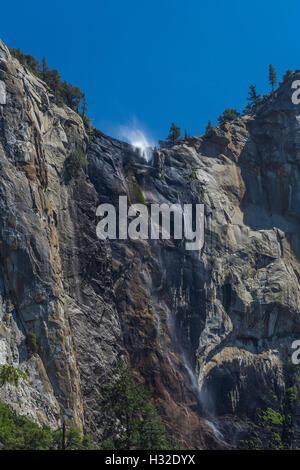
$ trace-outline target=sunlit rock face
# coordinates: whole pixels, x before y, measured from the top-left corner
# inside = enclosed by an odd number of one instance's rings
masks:
[[[5,105],[6,103],[6,87],[4,82],[0,81],[0,103],[1,105]]]
[[[62,419],[80,428],[86,425],[92,432],[97,424],[97,398],[91,391],[100,387],[107,379],[121,345],[119,321],[116,312],[112,309],[109,252],[99,244],[95,233],[94,218],[98,200],[96,192],[84,174],[75,182],[66,179],[65,162],[72,151],[79,146],[85,150],[88,142],[80,116],[66,107],[60,108],[54,104],[54,98],[47,86],[13,59],[4,45],[0,42],[0,79],[5,83],[6,101],[0,105],[1,126],[0,135],[0,364],[8,363],[20,368],[28,375],[28,380],[22,380],[18,388],[6,385],[0,389],[0,399],[8,403],[18,412],[55,429],[61,424]],[[26,340],[29,333],[35,334],[39,351],[29,351]]]
[[[116,307],[123,322],[123,331],[125,346],[135,366],[152,389],[162,407],[166,420],[187,445],[215,445],[206,441],[207,429],[201,418],[207,415],[222,432],[223,439],[215,435],[220,445],[237,446],[256,427],[258,411],[269,407],[278,410],[284,400],[286,389],[283,367],[291,358],[293,341],[299,337],[299,225],[298,208],[299,188],[298,115],[300,109],[291,102],[291,84],[296,75],[282,85],[278,91],[251,116],[245,116],[217,128],[201,138],[195,138],[169,149],[155,150],[152,165],[142,163],[121,144],[99,134],[89,148],[89,174],[102,202],[115,200],[124,193],[135,203],[133,187],[137,181],[148,203],[205,203],[205,244],[201,252],[186,252],[183,242],[162,240],[158,241],[111,242],[116,291]],[[180,415],[181,426],[173,426]],[[237,424],[236,417],[245,421],[243,425]]]
[[[278,90],[260,106],[255,115],[242,117],[216,128],[200,138],[191,138],[171,148],[153,149],[149,159],[137,148],[96,131],[92,140],[87,138],[80,116],[66,107],[58,108],[48,87],[13,59],[4,45],[0,43],[0,363],[10,363],[27,372],[29,380],[21,380],[19,388],[7,385],[0,389],[0,399],[40,423],[57,427],[63,419],[101,437],[101,415],[97,407],[101,387],[111,379],[113,367],[119,354],[125,354],[135,369],[137,378],[149,388],[168,428],[187,448],[221,448],[244,447],[243,442],[256,431],[264,443],[268,441],[257,421],[258,409],[278,409],[285,403],[287,384],[283,366],[291,359],[293,340],[300,339],[299,306],[300,245],[299,240],[299,197],[300,192],[299,121],[300,109],[291,102],[291,83],[300,77],[296,73],[282,84]],[[156,203],[205,204],[205,236],[202,251],[186,251],[185,240],[99,240],[96,235],[96,208],[102,203],[118,204],[119,196],[126,195],[130,204],[140,203],[141,193],[146,204]],[[88,171],[71,180],[66,177],[66,158],[79,146],[88,154]],[[299,439],[299,409],[292,404],[296,446]],[[36,334],[39,351],[30,351],[25,340],[30,332]]]

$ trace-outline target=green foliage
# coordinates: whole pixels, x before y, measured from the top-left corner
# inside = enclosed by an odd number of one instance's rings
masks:
[[[82,98],[83,99],[84,95],[80,88],[73,85],[64,81],[65,82],[61,82],[59,88],[58,87],[58,92],[64,103],[69,107],[78,113],[79,113],[79,109]]]
[[[6,312],[3,317],[3,321],[6,323],[10,322],[9,321],[9,316],[7,312]]]
[[[191,173],[187,175],[184,175],[184,178],[189,181],[193,182],[198,181],[196,170],[194,167],[191,171]]]
[[[196,188],[197,194],[199,198],[203,200],[204,196],[204,189],[203,184],[199,181],[197,177],[197,173],[195,168],[192,168],[190,174],[187,174],[183,176],[187,181],[191,183],[195,183],[197,185]]]
[[[285,385],[285,393],[278,409],[274,409],[270,407],[258,414],[257,420],[262,429],[267,433],[268,439],[267,448],[275,450],[290,449],[293,441],[294,432],[293,414],[297,405],[298,393],[298,385],[300,378],[300,373],[299,375],[300,366],[289,361],[283,365],[283,370]],[[275,402],[275,406],[278,406],[279,398],[273,392],[272,396]],[[255,448],[262,448],[256,439],[254,439]]]
[[[37,338],[34,332],[30,331],[27,335],[26,340],[26,344],[29,351],[33,353],[38,353],[40,350],[39,343],[38,345]]]
[[[209,120],[207,125],[206,128],[206,133],[208,133],[214,129],[214,127],[211,121],[212,120]]]
[[[135,383],[132,369],[126,365],[124,361],[120,359],[114,371],[114,380],[112,384],[103,388],[100,408],[104,416],[103,423],[105,423],[104,438],[101,447],[103,449],[151,449],[155,450],[172,449],[173,445],[167,432],[157,411],[151,402],[150,395],[140,386]]]
[[[262,411],[258,416],[258,423],[262,429],[264,436],[267,441],[263,441],[257,432],[252,433],[252,439],[241,441],[240,440],[241,444],[245,444],[248,448],[257,450],[261,450],[265,448],[273,450],[282,450],[284,447],[284,443],[282,437],[282,430],[285,418],[283,414],[269,407],[266,411]]]
[[[134,184],[134,195],[137,203],[143,204],[146,205],[146,202],[142,191],[138,183],[136,181]]]
[[[24,416],[19,416],[5,404],[0,402],[0,450],[59,450],[62,446],[62,430],[51,431],[49,427],[41,427]],[[82,435],[81,431],[74,427],[70,427],[66,433],[66,450],[90,450],[98,448],[93,441],[91,437]]]
[[[250,88],[248,94],[247,100],[249,103],[246,108],[246,111],[251,111],[249,112],[255,111],[258,104],[260,103],[261,99],[259,95],[256,91],[256,87],[254,85],[250,85]]]
[[[263,448],[263,444],[262,441],[257,434],[258,433],[254,433],[254,438],[252,439],[240,440],[239,443],[246,446],[249,449],[256,450],[260,450]]]
[[[46,59],[43,57],[41,62],[29,54],[24,54],[20,49],[10,48],[10,54],[14,57],[25,67],[31,72],[43,80],[54,93],[54,101],[59,106],[63,106],[65,104],[78,113],[80,113],[83,119],[88,135],[91,130],[90,127],[90,120],[86,118],[87,104],[85,95],[79,87],[75,86],[71,83],[67,83],[66,81],[62,81],[59,72],[55,69],[51,69],[48,67]]]
[[[193,168],[191,173],[192,181],[196,181],[198,180],[197,178],[197,174],[195,169]]]
[[[5,365],[0,366],[0,389],[4,384],[9,383],[15,386],[18,386],[19,381],[20,377],[27,380],[28,378],[26,374],[20,369],[16,367],[14,367],[10,365],[5,364]]]
[[[261,415],[259,417],[263,426],[270,428],[275,425],[281,426],[283,424],[284,418],[281,413],[280,413],[276,411],[271,408],[267,408],[267,410],[266,411],[262,411]]]
[[[276,432],[272,432],[272,439],[270,443],[270,446],[272,450],[283,450],[284,448],[284,447],[281,436],[277,433]]]
[[[83,435],[81,431],[77,428],[72,426],[66,430],[65,450],[94,450],[98,449],[98,447],[93,440],[91,436]],[[52,445],[55,450],[61,450],[62,448],[63,433],[62,429],[58,429],[52,433],[53,441]]]
[[[239,115],[239,114],[235,109],[227,108],[223,111],[223,114],[218,117],[218,121],[220,124],[224,124],[223,123],[235,120]]]
[[[181,140],[181,132],[180,127],[176,126],[177,125],[173,122],[171,125],[168,136],[167,135],[166,141],[164,141],[160,140],[159,143],[162,148],[166,147],[169,148],[176,144],[177,143]]]
[[[22,53],[20,49],[18,48],[9,48],[10,52],[12,56],[18,60],[21,64],[29,70],[29,71],[38,76],[39,74],[39,61],[31,55]]]
[[[80,171],[86,169],[88,163],[86,154],[84,153],[82,149],[79,148],[72,152],[66,161],[66,168],[68,173],[71,178],[73,177],[77,177]]]
[[[297,385],[300,379],[299,372],[300,366],[294,364],[290,361],[286,362],[283,367],[286,390],[282,407],[282,411],[284,416],[284,420],[282,432],[282,438],[285,448],[290,448],[292,443],[294,432],[293,414],[295,413],[295,406],[297,406],[298,390]]]
[[[272,64],[270,64],[269,67],[269,81],[272,87],[272,91],[273,91],[277,83],[277,75],[274,68]]]
[[[203,184],[200,184],[198,189],[197,192],[198,197],[202,200],[203,200],[204,196],[204,189],[202,185]]]
[[[93,138],[95,134],[95,129],[93,125],[92,124],[92,120],[88,117],[86,115],[82,114],[82,117],[81,115],[84,124],[87,135],[91,138]]]
[[[290,402],[296,401],[298,393],[297,392],[297,388],[294,384],[294,386],[288,388],[286,392],[287,393],[287,397]]]
[[[51,448],[52,442],[52,437],[50,429],[45,427],[41,428],[27,418],[22,416],[17,416],[15,412],[11,410],[8,406],[0,402],[0,448],[4,450],[46,450]]]
[[[143,415],[138,427],[137,442],[139,448],[145,450],[159,449],[169,450],[174,449],[173,445],[170,440],[169,436],[167,435],[166,430],[161,418],[158,414],[156,409],[153,404],[149,401],[145,406],[143,410]]]

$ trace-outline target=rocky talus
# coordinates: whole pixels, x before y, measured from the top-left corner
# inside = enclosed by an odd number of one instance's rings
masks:
[[[215,128],[199,138],[190,138],[170,148],[154,149],[151,161],[147,161],[131,146],[98,132],[88,139],[80,116],[65,106],[57,107],[51,89],[10,56],[8,49],[0,42],[0,364],[9,363],[24,370],[29,378],[16,387],[7,384],[0,389],[0,400],[39,423],[58,428],[62,419],[101,437],[101,417],[97,404],[102,385],[110,380],[116,359],[121,353],[128,357],[140,381],[150,390],[167,427],[187,448],[234,448],[246,446],[245,441],[257,433],[263,443],[269,438],[258,422],[259,411],[269,409],[285,410],[288,384],[285,368],[292,356],[291,342],[300,338],[299,310],[300,248],[300,106],[291,102],[291,82],[300,78],[300,73],[293,74],[252,114]],[[185,240],[99,240],[96,235],[96,209],[100,203],[118,204],[118,196],[127,195],[129,204],[140,202],[141,192],[147,206],[152,203],[205,204],[205,228],[204,245],[201,251],[186,251]],[[78,146],[88,154],[88,169],[74,178],[68,178],[66,160]],[[300,411],[295,400],[290,408],[294,433],[292,447],[300,444]],[[28,335],[35,335],[38,347],[34,352],[28,346]]]

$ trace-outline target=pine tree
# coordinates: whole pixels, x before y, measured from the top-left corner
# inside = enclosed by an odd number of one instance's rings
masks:
[[[73,85],[64,81],[60,87],[60,92],[63,99],[66,104],[72,109],[77,112],[79,112],[80,103],[84,95],[80,88]]]
[[[171,125],[170,129],[169,134],[166,140],[168,146],[170,147],[176,144],[179,140],[181,136],[181,134],[180,127],[176,126],[174,122]]]
[[[170,439],[160,418],[155,408],[152,404],[150,395],[140,386],[135,383],[132,369],[126,365],[124,361],[120,359],[113,373],[114,380],[112,384],[107,386],[102,389],[102,398],[100,402],[100,409],[104,415],[103,423],[105,427],[103,435],[104,439],[102,446],[103,449],[116,449],[120,450],[139,449],[171,449],[172,445]]]
[[[235,109],[227,108],[223,111],[223,114],[218,117],[218,121],[221,125],[222,124],[226,122],[235,120],[239,115],[239,114]]]
[[[63,99],[60,92],[61,84],[61,78],[59,72],[55,69],[51,70],[49,70],[46,77],[46,82],[49,87],[53,90],[55,98],[55,103],[60,106],[63,104]]]
[[[249,102],[250,108],[250,109],[255,110],[261,99],[259,95],[256,91],[256,87],[254,85],[250,85],[250,89],[248,93],[247,101]]]
[[[274,89],[277,83],[277,75],[274,68],[272,64],[270,64],[269,67],[269,81],[272,87],[272,91],[274,91]]]
[[[174,122],[171,125],[168,136],[167,135],[166,141],[160,140],[159,141],[159,145],[163,148],[167,147],[168,149],[177,143],[178,143],[181,138],[181,132],[180,127],[176,126]]]
[[[212,120],[209,120],[207,125],[206,128],[206,133],[207,133],[214,129],[214,127],[211,121]]]
[[[44,58],[43,56],[42,61],[38,68],[39,74],[42,80],[46,82],[47,78],[47,75],[49,71],[49,66],[48,68],[47,62],[45,56]]]
[[[29,54],[24,54],[20,49],[10,48],[10,52],[12,56],[16,58],[23,66],[29,69],[33,74],[38,75],[39,63],[39,62],[36,58]]]
[[[293,73],[293,71],[289,69],[288,69],[283,76],[283,81],[287,80]]]
[[[62,82],[59,72],[55,69],[51,70],[48,66],[45,58],[42,59],[41,63],[35,58],[29,54],[25,54],[19,49],[12,48],[10,51],[12,56],[16,58],[19,62],[33,73],[42,79],[53,90],[55,97],[55,102],[58,106],[62,106],[65,104],[78,113],[80,108],[81,103],[84,97],[84,93],[80,89],[80,88],[66,82]],[[84,117],[85,115],[87,107],[86,101],[82,105],[82,111]],[[87,124],[88,120],[86,120]]]
[[[93,440],[90,436],[82,434],[81,430],[71,425],[68,429],[64,424],[63,427],[53,432],[53,440],[52,447],[56,450],[99,450],[99,447],[95,444]]]
[[[152,403],[148,402],[145,406],[142,420],[140,420],[139,427],[139,445],[140,449],[147,450],[159,449],[170,450],[174,448],[170,441],[169,437],[167,436],[165,427],[161,419]]]
[[[187,129],[185,129],[185,133],[184,140],[187,140],[189,136],[188,137]]]
[[[87,104],[86,99],[84,94],[83,96],[81,110],[82,116],[84,117],[86,116],[87,108]]]

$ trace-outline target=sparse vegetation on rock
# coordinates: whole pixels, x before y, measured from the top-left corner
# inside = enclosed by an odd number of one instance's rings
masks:
[[[26,338],[26,344],[29,351],[33,353],[38,353],[40,349],[37,339],[36,335],[33,331],[29,331]]]
[[[11,365],[6,364],[1,366],[0,367],[0,388],[6,384],[7,383],[11,384],[15,386],[18,386],[20,378],[26,379],[27,380],[28,378],[26,374],[20,369]]]
[[[81,170],[86,170],[88,162],[87,161],[87,157],[86,155],[80,147],[70,154],[66,161],[66,168],[68,173],[71,178],[74,178],[78,176]]]
[[[79,87],[62,80],[60,74],[57,69],[49,69],[45,56],[41,62],[30,54],[25,54],[18,48],[10,48],[10,54],[14,57],[25,67],[32,73],[42,79],[49,87],[53,91],[55,103],[59,106],[66,105],[76,112],[81,114],[88,135],[93,136],[93,127],[91,124],[91,119],[87,117],[86,113],[87,111],[87,103],[85,95]]]
[[[144,204],[145,206],[147,205],[145,199],[144,195],[142,191],[142,190],[137,182],[135,182],[134,185],[133,190],[134,188],[134,195],[137,203]]]
[[[239,115],[239,113],[234,109],[230,108],[226,108],[223,112],[218,118],[218,122],[221,124],[235,120]]]

